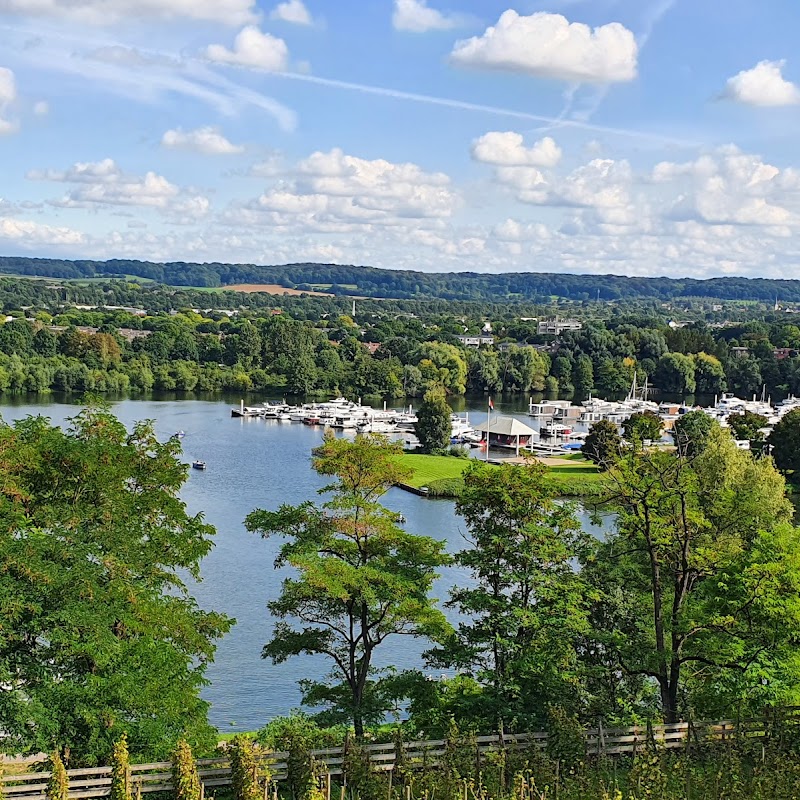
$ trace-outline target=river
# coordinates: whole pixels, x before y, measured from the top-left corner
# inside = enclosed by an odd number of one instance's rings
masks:
[[[180,430],[186,431],[182,443],[186,461],[201,459],[209,465],[205,472],[191,470],[181,495],[192,513],[202,512],[217,531],[214,548],[202,563],[202,581],[191,588],[200,605],[236,617],[237,623],[219,644],[216,659],[206,673],[211,684],[202,691],[211,704],[210,720],[223,731],[253,730],[300,705],[299,677],[322,678],[326,670],[323,659],[301,656],[277,666],[259,656],[263,645],[269,638],[272,623],[266,605],[279,594],[283,574],[272,568],[279,540],[263,540],[245,530],[242,520],[255,508],[275,509],[282,503],[294,504],[314,498],[325,481],[310,468],[311,449],[321,441],[321,429],[285,422],[230,418],[230,407],[238,404],[238,398],[189,399],[166,396],[150,399],[113,401],[113,411],[128,427],[136,420],[153,419],[158,436],[165,439]],[[427,500],[394,488],[384,497],[384,504],[406,516],[406,530],[443,540],[451,553],[465,547],[464,527],[450,500]],[[78,400],[53,397],[3,399],[0,413],[7,422],[40,413],[59,425],[79,411]],[[380,664],[405,668],[422,666],[420,655],[425,645],[407,637],[396,637],[384,646]],[[434,588],[436,597],[445,599],[451,587],[469,582],[469,575],[453,566],[442,570]],[[495,403],[498,412],[524,417],[528,402],[522,398]],[[468,411],[476,424],[486,419],[485,400],[460,402],[458,412]],[[599,536],[603,530],[592,525],[587,513],[579,513],[584,528]]]

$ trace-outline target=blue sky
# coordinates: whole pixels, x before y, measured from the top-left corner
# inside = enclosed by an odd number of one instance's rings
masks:
[[[0,253],[70,257],[270,263],[321,261],[424,270],[552,271],[705,277],[719,275],[794,277],[800,216],[800,57],[795,56],[800,4],[786,0],[729,0],[724,4],[669,0],[426,0],[0,0]]]

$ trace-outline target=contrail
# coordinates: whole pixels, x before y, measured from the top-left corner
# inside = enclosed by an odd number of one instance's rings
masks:
[[[252,70],[270,78],[284,79],[326,87],[459,110],[507,117],[559,128],[570,128],[684,147],[697,147],[698,143],[680,139],[653,132],[593,124],[588,119],[564,118],[574,96],[574,89],[563,112],[554,117],[490,105],[441,97],[295,72],[266,72],[262,70]],[[236,81],[218,74],[209,68],[214,65],[205,59],[183,54],[173,69],[179,74],[183,69],[183,81],[188,82],[198,78],[227,91],[233,100],[258,106],[274,115],[285,129],[292,129],[294,122],[293,113],[275,100],[248,89]],[[175,55],[97,37],[75,36],[65,32],[59,35],[60,43],[71,41],[82,46],[118,46],[135,50],[143,54],[175,60]],[[36,66],[67,72],[85,73],[85,69],[77,66],[71,53],[58,53],[59,57],[47,61],[30,54],[27,60]],[[661,0],[650,16],[643,37],[646,41],[654,25],[677,0]],[[207,87],[177,87],[162,74],[161,80],[152,79],[158,88],[198,94],[210,93]],[[146,81],[144,70],[128,70],[133,83],[141,88]],[[1,25],[0,30],[32,35],[37,32],[14,26]],[[124,69],[122,65],[104,65],[116,70],[120,78]]]
[[[576,119],[563,119],[495,106],[464,101],[351,82],[292,72],[272,72],[269,76],[368,94],[468,111],[498,115],[562,127],[568,127],[634,138],[646,139],[663,143],[687,147],[696,147],[697,143],[645,131],[598,125]]]

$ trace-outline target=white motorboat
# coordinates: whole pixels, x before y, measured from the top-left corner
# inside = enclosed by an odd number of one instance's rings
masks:
[[[396,426],[391,422],[378,419],[373,419],[360,422],[358,425],[359,432],[369,434],[390,434],[396,432]]]
[[[570,426],[560,423],[552,423],[544,424],[540,430],[542,434],[548,436],[566,436],[572,433],[572,429]]]

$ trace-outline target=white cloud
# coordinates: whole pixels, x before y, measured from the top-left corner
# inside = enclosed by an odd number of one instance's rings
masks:
[[[435,30],[448,30],[460,25],[460,19],[453,15],[447,15],[435,9],[428,7],[427,0],[395,0],[392,19],[393,27],[399,31],[418,33],[423,33]]]
[[[301,0],[286,0],[286,2],[281,2],[272,11],[270,15],[270,19],[300,25],[311,25],[313,20],[309,11]]]
[[[497,240],[508,242],[521,242],[539,239],[546,239],[550,237],[550,232],[545,225],[538,223],[522,223],[511,218],[509,218],[493,227],[492,234]]]
[[[253,0],[0,0],[0,12],[27,16],[65,18],[84,24],[99,25],[114,24],[127,19],[136,21],[145,17],[170,20],[185,19],[213,22],[228,25],[240,25],[253,21],[256,17]]]
[[[742,152],[730,144],[710,154],[704,154],[695,161],[683,163],[662,162],[653,169],[652,177],[657,183],[670,185],[673,199],[667,214],[676,220],[692,220],[713,225],[753,225],[779,228],[788,225],[796,226],[800,224],[800,174],[791,169],[782,170],[763,161],[759,156]]]
[[[222,134],[218,128],[208,126],[186,132],[179,128],[166,131],[162,138],[162,146],[167,148],[192,151],[207,155],[232,155],[244,152],[245,147],[233,144]]]
[[[765,61],[760,62],[751,69],[742,71],[728,80],[724,96],[736,102],[753,106],[772,107],[794,105],[800,103],[800,88],[784,78],[782,72],[785,61]]]
[[[232,64],[277,72],[286,70],[288,65],[288,47],[283,40],[268,33],[264,33],[254,26],[247,26],[240,31],[235,38],[233,48],[229,49],[222,45],[216,44],[209,45],[206,51],[208,59],[214,62]]]
[[[16,83],[14,73],[8,68],[0,67],[0,135],[14,132],[17,128],[16,124],[6,119],[6,112],[17,97]]]
[[[184,192],[165,177],[149,170],[142,176],[125,174],[112,158],[96,162],[78,162],[66,170],[31,171],[27,174],[28,179],[73,184],[72,188],[61,198],[50,201],[51,205],[64,208],[96,208],[106,206],[126,206],[152,208],[172,214],[184,215],[190,211],[206,213],[208,209],[206,198],[195,196]]]
[[[546,137],[539,141],[529,148],[524,147],[523,136],[518,133],[509,131],[507,132],[489,132],[474,141],[471,150],[472,158],[477,161],[498,166],[530,166],[546,168],[555,167],[561,159],[562,151],[551,137]]]
[[[451,217],[459,202],[459,196],[451,189],[449,177],[442,173],[429,173],[413,163],[395,163],[380,159],[368,160],[345,154],[340,148],[326,152],[316,152],[301,161],[288,173],[291,179],[278,182],[259,197],[230,216],[233,224],[267,224],[277,227],[327,233],[352,233],[394,226],[407,229],[436,225]]]
[[[613,83],[633,80],[637,74],[638,47],[633,33],[619,23],[610,23],[594,29],[580,23],[570,23],[564,16],[541,12],[523,17],[513,10],[507,10],[501,16],[496,26],[490,27],[480,36],[457,42],[451,54],[451,62],[460,66],[517,72],[547,78],[578,82]]]
[[[49,112],[49,105],[47,101],[37,101],[33,107],[33,111],[35,115],[40,116],[46,116]]]
[[[21,220],[4,218],[0,220],[0,240],[9,240],[26,245],[69,245],[82,244],[86,238],[83,233],[66,227],[55,227],[28,220]]]

